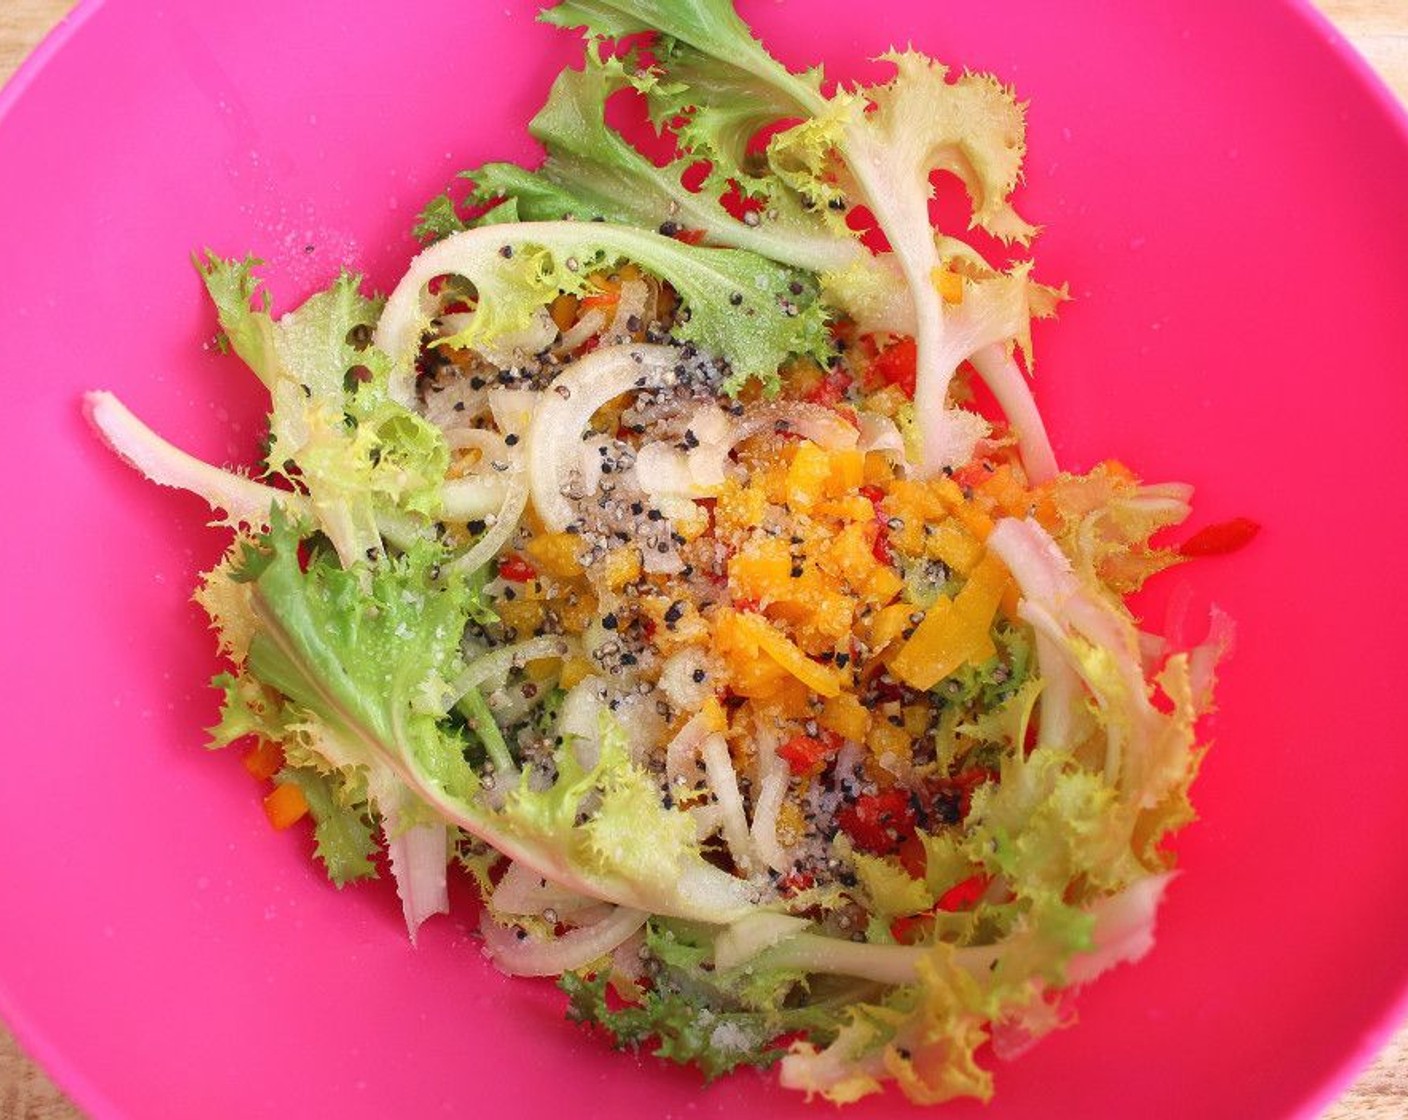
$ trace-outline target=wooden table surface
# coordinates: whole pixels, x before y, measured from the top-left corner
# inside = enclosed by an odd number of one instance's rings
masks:
[[[1371,64],[1404,102],[1408,104],[1408,0],[1312,0]],[[1408,1115],[1408,1029],[1407,1025],[1392,1039],[1380,1056],[1324,1114],[1321,1120],[1401,1120]],[[83,1120],[81,1114],[25,1055],[0,1023],[0,1120]],[[0,85],[46,33],[74,6],[72,0],[0,0]]]

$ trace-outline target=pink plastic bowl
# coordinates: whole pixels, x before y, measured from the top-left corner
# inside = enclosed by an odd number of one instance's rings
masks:
[[[188,591],[222,546],[195,499],[149,487],[102,449],[80,416],[80,390],[111,387],[158,427],[201,455],[249,461],[261,414],[254,381],[205,348],[215,326],[188,258],[198,248],[263,256],[283,307],[351,264],[385,289],[410,253],[413,214],[461,168],[491,158],[532,158],[523,127],[576,41],[534,22],[526,0],[206,4],[115,0],[83,5],[0,98],[0,395],[5,469],[0,864],[0,1013],[84,1110],[98,1117],[670,1116],[829,1115],[750,1073],[704,1088],[695,1074],[610,1051],[562,1021],[562,998],[550,984],[505,980],[477,952],[470,899],[409,946],[388,884],[336,892],[309,862],[307,834],[271,832],[239,763],[200,748],[215,711],[212,644]],[[1036,247],[1042,277],[1070,282],[1075,301],[1039,335],[1038,385],[1063,462],[1078,467],[1117,455],[1151,478],[1195,482],[1200,523],[1247,514],[1266,526],[1251,548],[1168,576],[1164,590],[1222,604],[1242,627],[1197,796],[1204,819],[1186,832],[1156,952],[1084,993],[1080,1022],[999,1071],[994,1107],[954,1106],[948,1117],[1280,1117],[1312,1115],[1380,1042],[1405,1007],[1408,923],[1408,744],[1397,708],[1408,606],[1399,574],[1406,545],[1408,129],[1388,98],[1304,7],[1267,0],[1220,4],[1013,0],[989,4],[752,0],[742,8],[781,57],[851,75],[893,41],[1005,77],[1032,101],[1025,213],[1048,228]],[[907,1111],[889,1096],[853,1108],[857,1120]]]

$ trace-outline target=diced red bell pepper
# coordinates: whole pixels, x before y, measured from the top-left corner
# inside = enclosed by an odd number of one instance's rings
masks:
[[[915,393],[917,374],[917,347],[914,339],[906,336],[900,338],[877,354],[871,366],[872,371],[887,384],[897,385],[911,400]]]
[[[974,460],[953,470],[951,476],[956,483],[967,490],[975,489],[990,478],[994,472],[991,463],[986,460]]]
[[[525,559],[514,552],[501,558],[498,564],[498,575],[509,582],[524,583],[535,579],[537,574],[536,569]]]
[[[863,794],[837,814],[837,823],[859,850],[872,854],[885,855],[895,854],[904,840],[914,832],[915,816],[908,792],[901,789],[891,789],[872,794]]]
[[[902,944],[914,944],[923,938],[933,927],[935,914],[940,911],[955,913],[970,910],[980,902],[991,885],[992,879],[984,873],[978,873],[958,883],[944,892],[930,910],[893,919],[890,925],[890,932],[894,940]]]
[[[901,916],[892,920],[889,927],[892,938],[900,944],[911,945],[920,941],[933,927],[933,912],[926,911],[917,914]]]
[[[927,853],[922,840],[916,831],[901,842],[896,855],[898,860],[908,874],[915,879],[924,879],[927,867]]]
[[[791,772],[799,776],[814,773],[828,760],[838,753],[842,745],[842,738],[834,732],[823,730],[816,736],[798,734],[793,736],[777,748],[778,755],[786,761]]]
[[[844,399],[853,379],[837,369],[829,372],[803,397],[807,402],[833,408]]]
[[[871,502],[874,512],[875,534],[871,542],[871,553],[879,564],[892,565],[892,551],[889,541],[888,521],[881,507],[886,493],[878,486],[867,484],[860,488],[860,494]]]

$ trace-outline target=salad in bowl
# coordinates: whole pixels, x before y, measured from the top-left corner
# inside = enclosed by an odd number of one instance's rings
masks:
[[[1238,522],[1169,549],[1154,538],[1189,515],[1189,487],[1146,483],[1113,459],[1081,474],[1060,470],[1030,387],[1033,318],[1054,315],[1067,293],[1037,275],[1027,251],[1038,231],[1013,208],[1025,147],[1024,105],[995,77],[954,71],[911,49],[890,52],[886,80],[844,88],[780,65],[723,0],[565,0],[543,18],[587,33],[581,66],[561,72],[529,127],[546,152],[540,167],[475,167],[419,215],[423,249],[384,298],[347,273],[296,308],[275,316],[252,258],[197,257],[227,347],[263,382],[271,402],[260,470],[251,475],[189,457],[103,391],[88,395],[89,414],[112,448],[156,482],[200,493],[234,532],[228,553],[196,588],[225,659],[215,745],[238,745],[278,827],[311,817],[316,855],[338,887],[380,875],[394,879],[409,935],[448,907],[448,876],[465,872],[480,886],[484,951],[507,973],[559,978],[571,1020],[716,1077],[742,1064],[776,1066],[782,1084],[844,1104],[893,1083],[921,1104],[994,1091],[982,1048],[1008,1058],[1070,1019],[1073,990],[1149,949],[1202,749],[1196,732],[1232,629],[1215,611],[1206,641],[1185,648],[1143,630],[1125,602],[1147,579],[1190,555],[1239,545],[1255,528]],[[964,228],[934,222],[935,183],[959,184],[968,203]]]

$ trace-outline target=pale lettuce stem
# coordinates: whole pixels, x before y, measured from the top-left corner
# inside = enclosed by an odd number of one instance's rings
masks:
[[[496,770],[502,774],[513,774],[517,772],[517,767],[510,753],[506,742],[485,700],[476,688],[471,686],[466,690],[455,706],[467,719],[471,728],[484,746]]]
[[[1023,466],[1032,485],[1040,485],[1054,478],[1058,471],[1056,458],[1037,405],[1023,373],[1004,345],[999,343],[984,347],[970,356],[969,360],[992,393],[1018,438],[1018,446]]]

